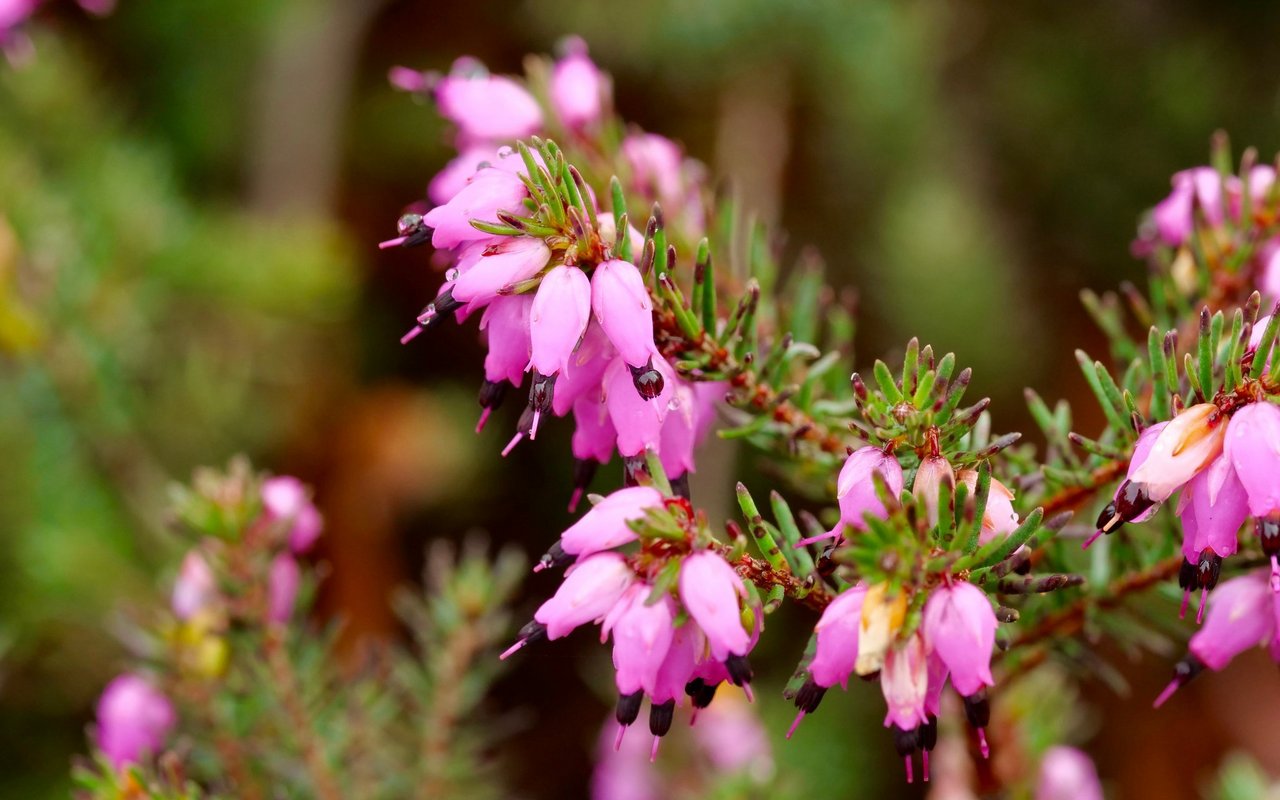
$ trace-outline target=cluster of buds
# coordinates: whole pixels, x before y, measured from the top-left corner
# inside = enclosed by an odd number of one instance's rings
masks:
[[[1185,615],[1191,593],[1198,588],[1202,595],[1197,621],[1203,621],[1206,594],[1218,584],[1224,559],[1238,552],[1238,530],[1251,515],[1263,554],[1272,560],[1273,572],[1280,578],[1280,485],[1275,478],[1280,467],[1280,408],[1263,396],[1231,394],[1216,402],[1196,404],[1182,411],[1173,420],[1148,427],[1140,435],[1134,447],[1126,477],[1098,518],[1097,533],[1084,543],[1086,547],[1099,536],[1113,532],[1126,523],[1148,520],[1162,504],[1180,492],[1176,509],[1183,528],[1183,565],[1178,579],[1184,591],[1182,611]]]
[[[488,343],[477,433],[511,388],[519,388],[529,375],[528,401],[503,456],[524,439],[535,440],[544,417],[574,415],[572,448],[578,463],[572,509],[599,466],[616,451],[635,469],[646,451],[657,452],[670,479],[680,485],[693,466],[693,450],[714,419],[713,406],[726,387],[715,382],[693,383],[678,376],[655,342],[654,309],[647,282],[655,256],[666,256],[664,216],[657,206],[644,237],[628,223],[619,181],[612,192],[598,194],[556,144],[535,136],[563,132],[571,146],[590,139],[608,125],[609,83],[586,55],[584,44],[574,39],[550,73],[548,115],[525,86],[510,78],[490,75],[472,59],[461,59],[447,76],[430,76],[397,67],[390,77],[396,86],[433,98],[441,114],[455,124],[460,155],[430,182],[426,212],[402,216],[397,237],[382,243],[382,248],[430,244],[447,262],[444,284],[401,341],[406,343],[452,314],[460,322],[478,312]],[[628,190],[643,200],[670,202],[683,218],[693,216],[704,188],[674,143],[652,134],[632,133],[622,143],[615,173],[628,176]],[[532,136],[533,148],[517,140]],[[607,195],[611,209],[598,200]]]
[[[565,531],[537,568],[570,565],[556,594],[541,605],[504,658],[534,642],[562,638],[583,624],[600,623],[602,644],[612,636],[616,686],[618,691],[616,746],[620,746],[626,729],[637,720],[646,695],[650,701],[649,728],[654,737],[650,758],[656,758],[659,741],[670,730],[676,707],[688,701],[696,709],[708,708],[722,683],[730,682],[750,694],[751,667],[747,658],[762,629],[762,612],[754,592],[706,534],[685,499],[667,497],[651,486],[627,487],[599,500],[579,521]]]

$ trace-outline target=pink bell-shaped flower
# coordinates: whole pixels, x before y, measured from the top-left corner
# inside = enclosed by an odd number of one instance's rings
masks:
[[[705,635],[713,658],[718,661],[726,661],[733,656],[745,656],[750,648],[750,637],[743,625],[739,598],[746,597],[746,590],[741,577],[722,557],[712,551],[702,551],[686,557],[680,569],[679,580],[680,601]]]
[[[1144,429],[1139,435],[1130,458],[1125,480],[1118,485],[1111,502],[1101,512],[1097,521],[1097,531],[1082,544],[1086,549],[1100,536],[1111,533],[1127,522],[1139,523],[1148,519],[1158,511],[1160,505],[1147,502],[1141,486],[1133,482],[1133,475],[1145,463],[1161,433],[1169,423],[1161,422]]]
[[[979,536],[979,544],[985,544],[998,538],[1003,538],[1018,528],[1020,524],[1018,516],[1013,507],[1014,492],[996,479],[991,478],[987,499]],[[957,480],[967,486],[971,498],[977,490],[978,474],[976,470],[960,470],[956,475]]]
[[[628,695],[641,690],[653,696],[657,688],[658,675],[674,637],[674,604],[668,595],[664,595],[651,605],[647,601],[654,587],[638,583],[631,587],[626,598],[619,603],[625,608],[615,619],[611,628],[613,640],[613,662],[616,672],[615,681],[620,695]]]
[[[470,224],[472,219],[497,224],[497,211],[520,212],[523,208],[523,201],[528,195],[527,189],[519,177],[503,170],[491,168],[483,168],[445,204],[435,207],[424,215],[423,222],[433,229],[432,246],[438,249],[448,249],[470,242],[493,240],[495,235],[478,230]]]
[[[974,695],[987,686],[994,685],[990,664],[997,622],[990,600],[983,591],[965,581],[937,587],[931,594],[924,608],[922,628],[930,651],[936,654],[950,671],[951,682],[962,696]]]
[[[530,318],[533,297],[527,294],[500,296],[492,300],[486,308],[480,324],[480,329],[487,332],[488,350],[484,363],[486,379],[494,383],[505,381],[519,387],[531,356]]]
[[[1133,472],[1130,481],[1144,489],[1146,499],[1151,503],[1162,503],[1221,454],[1227,426],[1221,413],[1213,403],[1203,403],[1187,408],[1165,426],[1155,439],[1148,455],[1140,467]]]
[[[265,481],[260,489],[265,513],[269,520],[288,520],[291,524],[288,535],[289,548],[295,553],[303,553],[310,550],[321,534],[323,527],[323,518],[311,501],[305,485],[298,479],[292,476],[276,476]]]
[[[955,477],[952,467],[944,457],[936,455],[924,458],[920,464],[912,488],[912,492],[917,501],[924,510],[931,526],[937,526],[939,521],[939,504],[941,496],[941,487],[945,484],[950,487],[952,496],[954,495]]]
[[[664,359],[658,358],[653,361],[654,370],[661,376],[662,391],[649,401],[635,391],[631,372],[623,359],[618,356],[606,369],[603,380],[606,401],[610,417],[618,436],[617,447],[620,454],[625,457],[637,456],[648,448],[660,452],[662,430],[676,382],[674,372]]]
[[[901,645],[888,649],[880,680],[882,690],[888,709],[884,724],[887,728],[892,725],[907,731],[913,730],[927,721],[925,708],[928,686],[928,665],[924,640],[918,632]]]
[[[572,37],[564,43],[565,56],[558,61],[553,69],[550,81],[550,97],[552,106],[563,125],[574,130],[581,129],[598,122],[602,116],[607,84],[605,76],[588,56],[586,43],[578,37]]]
[[[1217,170],[1210,167],[1197,167],[1174,174],[1172,179],[1173,191],[1153,209],[1153,218],[1161,238],[1167,245],[1176,246],[1186,241],[1194,230],[1194,220],[1193,207],[1198,203],[1209,225],[1216,225],[1223,220],[1222,179]]]
[[[602,619],[618,601],[630,585],[636,581],[635,575],[622,556],[615,553],[605,552],[592,555],[580,561],[568,571],[564,580],[554,595],[540,606],[534,616],[535,621],[545,626],[547,638],[553,640],[564,636],[580,625]]]
[[[818,686],[828,688],[837,684],[845,688],[856,663],[858,650],[858,635],[861,622],[863,600],[866,594],[866,587],[860,584],[842,592],[827,606],[815,627],[816,640],[816,651],[809,668],[810,675]]]
[[[1238,479],[1228,457],[1224,454],[1190,481],[1180,498],[1178,512],[1184,531],[1183,544],[1184,564],[1180,579],[1184,594],[1182,612],[1184,616],[1192,590],[1198,586],[1205,594],[1217,584],[1222,560],[1236,552],[1238,545],[1237,534],[1249,511],[1244,487]],[[1204,609],[1204,598],[1202,593],[1201,616]],[[1196,576],[1193,584],[1190,575]]]
[[[176,722],[176,713],[170,700],[146,679],[138,675],[126,673],[113,679],[104,690],[98,702],[96,738],[98,747],[117,771],[122,769],[160,751],[166,739]]]
[[[523,138],[537,132],[542,126],[542,112],[533,96],[521,85],[508,77],[487,75],[474,59],[459,59],[448,76],[441,78],[435,88],[435,97],[441,114],[458,126],[460,136],[464,142],[497,142]]]
[[[644,368],[657,353],[653,335],[653,311],[651,299],[639,270],[631,263],[615,259],[597,265],[592,277],[592,306],[597,320],[620,355],[629,366],[636,369]]]
[[[579,520],[561,534],[560,543],[564,552],[572,555],[585,556],[601,551],[611,549],[636,540],[636,534],[627,524],[632,521],[643,519],[648,509],[663,507],[663,497],[659,491],[649,486],[634,486],[615,491],[596,504]]]
[[[1280,552],[1280,451],[1280,408],[1268,401],[1259,401],[1245,406],[1237,411],[1228,425],[1225,452],[1247,496],[1249,511],[1254,517],[1264,553],[1272,558],[1274,571],[1280,572],[1277,557]]]
[[[547,264],[552,253],[542,239],[521,236],[508,238],[487,249],[475,266],[460,275],[454,284],[452,295],[455,300],[474,305],[485,305],[515,284],[535,277]]]
[[[1209,601],[1208,613],[1203,626],[1192,636],[1188,649],[1202,664],[1216,671],[1225,667],[1235,656],[1252,647],[1268,644],[1274,635],[1276,623],[1272,592],[1266,572],[1256,571],[1224,582],[1215,590]]]
[[[683,157],[679,147],[676,143],[658,134],[644,133],[634,133],[623,139],[622,154],[631,170],[635,189],[665,204],[677,203],[683,192],[682,166]]]
[[[804,545],[830,538],[839,539],[847,526],[859,531],[866,529],[865,515],[869,514],[883,519],[889,515],[877,492],[874,475],[878,473],[882,478],[891,497],[897,497],[902,492],[904,480],[902,468],[893,455],[873,446],[866,446],[851,453],[842,467],[837,480],[837,498],[840,509],[840,520],[832,530],[826,533],[800,540],[799,545]]]
[[[540,374],[546,376],[555,375],[564,370],[585,333],[591,312],[591,283],[582,270],[574,266],[561,265],[553,268],[543,277],[533,302],[530,320],[532,343],[532,366]]]
[[[599,395],[605,370],[616,355],[601,327],[593,320],[588,322],[583,338],[557,379],[552,408],[556,415],[565,416],[572,410],[578,398],[584,394],[593,393]]]

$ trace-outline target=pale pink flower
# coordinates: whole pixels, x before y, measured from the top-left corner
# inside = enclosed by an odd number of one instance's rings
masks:
[[[1276,561],[1280,553],[1280,481],[1277,477],[1280,473],[1280,408],[1266,400],[1250,404],[1236,411],[1228,425],[1224,451],[1245,491],[1249,511],[1255,518],[1255,526],[1260,539],[1263,552],[1272,559],[1273,573],[1280,575],[1280,564]]]
[[[808,670],[819,687],[828,688],[837,684],[847,689],[847,683],[856,663],[858,650],[858,635],[861,624],[862,607],[867,588],[860,584],[841,592],[824,610],[815,627],[815,632],[817,639],[815,655]]]
[[[718,772],[726,774],[744,774],[757,783],[768,780],[774,773],[774,758],[767,733],[753,707],[737,698],[731,697],[710,707],[698,716],[697,723],[692,729],[695,742]]]
[[[1148,519],[1158,511],[1159,505],[1148,501],[1142,486],[1133,481],[1133,476],[1148,458],[1156,441],[1168,423],[1160,422],[1144,429],[1139,435],[1130,458],[1125,480],[1119,484],[1110,503],[1101,511],[1096,524],[1097,531],[1082,544],[1085,549],[1102,535],[1111,533],[1127,522],[1139,523]]]
[[[629,366],[637,369],[644,368],[657,353],[653,335],[653,310],[650,295],[639,270],[632,263],[614,259],[597,266],[591,279],[592,289],[592,306],[597,320],[620,355]]]
[[[659,672],[665,660],[674,636],[674,602],[665,594],[652,604],[647,602],[653,588],[650,584],[637,583],[630,588],[627,595],[619,604],[623,609],[611,626],[613,641],[613,663],[616,671],[615,682],[620,695],[628,695],[641,690],[655,697]]]
[[[882,690],[888,709],[885,721],[885,727],[895,726],[906,731],[911,731],[927,721],[925,706],[928,688],[928,665],[924,638],[918,633],[899,646],[893,647],[887,652],[880,680]]]
[[[1185,615],[1191,591],[1198,586],[1205,594],[1217,584],[1223,558],[1235,554],[1238,545],[1237,534],[1249,512],[1245,489],[1237,477],[1229,459],[1225,453],[1188,483],[1180,498],[1178,512],[1183,528],[1183,553],[1185,562],[1179,580],[1185,593],[1181,611]],[[1204,597],[1202,593],[1201,616],[1204,609]],[[1188,576],[1193,574],[1195,578],[1194,586]]]
[[[1216,225],[1223,220],[1223,189],[1221,176],[1216,169],[1209,167],[1196,167],[1175,174],[1172,179],[1173,191],[1153,209],[1153,217],[1162,240],[1168,245],[1177,246],[1186,241],[1194,230],[1193,207],[1198,204],[1208,224]]]
[[[797,545],[805,545],[830,538],[841,539],[846,526],[858,531],[866,529],[865,515],[869,514],[882,519],[888,517],[888,512],[877,491],[874,475],[878,474],[883,480],[890,496],[896,498],[902,491],[904,483],[903,470],[893,455],[873,446],[866,446],[851,453],[845,461],[837,479],[837,498],[840,509],[840,520],[832,530],[826,533],[800,540]]]
[[[176,722],[176,713],[170,700],[146,679],[136,674],[127,673],[114,678],[104,690],[97,704],[96,744],[117,771],[159,752]]]
[[[998,538],[1003,538],[1017,529],[1021,523],[1013,507],[1014,493],[1008,487],[992,477],[990,484],[979,536],[979,544],[986,544]],[[978,475],[976,470],[969,469],[958,472],[955,478],[968,487],[970,498],[977,491]]]
[[[631,170],[633,181],[637,189],[667,205],[677,203],[681,198],[684,190],[682,174],[683,157],[679,146],[669,139],[657,134],[638,132],[626,136],[622,143],[622,154]]]
[[[486,380],[493,382],[505,381],[516,387],[520,385],[531,356],[530,315],[533,299],[530,294],[497,296],[488,305],[481,320],[480,329],[487,332],[488,349],[484,364]]]
[[[460,137],[465,142],[498,142],[522,138],[537,132],[542,126],[542,112],[533,96],[522,86],[509,77],[487,75],[474,59],[458,59],[450,74],[440,79],[435,87],[435,97],[441,114],[458,126]]]
[[[633,373],[620,356],[607,367],[603,378],[606,403],[610,417],[617,434],[617,449],[623,457],[633,457],[649,449],[660,452],[662,430],[676,382],[674,372],[664,359],[654,359],[653,366],[664,388],[652,399],[646,399],[638,394],[634,386]]]
[[[1042,758],[1034,796],[1034,800],[1105,800],[1102,788],[1095,766],[1089,756],[1075,748],[1064,746],[1055,746],[1048,749]]]
[[[1214,670],[1221,670],[1237,655],[1249,648],[1267,644],[1274,634],[1276,623],[1271,586],[1265,571],[1257,571],[1223,582],[1210,598],[1208,613],[1203,626],[1190,640],[1189,650],[1204,665]]]
[[[941,487],[945,484],[950,487],[952,496],[954,495],[955,475],[950,463],[942,456],[929,456],[921,461],[911,491],[924,511],[931,527],[939,525],[939,504],[941,496]]]
[[[592,319],[588,324],[581,342],[558,377],[552,406],[555,415],[564,416],[571,411],[579,397],[585,394],[593,394],[599,396],[605,371],[616,355],[603,329]]]
[[[596,762],[591,781],[591,800],[663,800],[668,797],[660,779],[661,773],[652,767],[649,761],[650,748],[645,740],[635,737],[626,740],[619,738],[613,725],[607,723],[601,733],[596,751]]]
[[[574,457],[578,459],[591,459],[601,464],[607,463],[612,456],[617,436],[607,409],[600,394],[600,389],[579,396],[573,407],[575,429],[571,441],[571,446]]]
[[[636,581],[635,575],[623,557],[615,553],[605,552],[592,555],[580,561],[568,571],[564,580],[554,595],[540,606],[534,616],[535,621],[546,627],[546,636],[552,640],[563,637],[582,624],[602,619],[618,601],[629,586]]]
[[[564,370],[585,333],[591,313],[592,285],[582,270],[574,266],[560,265],[549,270],[541,281],[533,303],[530,319],[532,343],[532,366],[540,374],[546,376],[555,375]]]
[[[191,550],[185,555],[174,584],[171,601],[171,608],[176,618],[183,621],[187,621],[198,615],[220,609],[222,602],[215,576],[204,557],[196,550]]]
[[[555,64],[550,81],[550,97],[552,106],[562,123],[570,129],[581,129],[598,122],[602,116],[607,84],[605,76],[587,55],[587,46],[579,37],[571,37],[565,44],[566,55]]]
[[[1221,454],[1227,426],[1221,413],[1213,403],[1203,403],[1187,408],[1165,426],[1156,437],[1148,456],[1130,478],[1131,482],[1144,488],[1147,499],[1154,504],[1163,502]]]

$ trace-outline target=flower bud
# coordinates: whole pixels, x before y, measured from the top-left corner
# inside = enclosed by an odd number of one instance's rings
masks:
[[[914,496],[925,512],[930,526],[935,527],[939,522],[939,506],[942,484],[946,484],[954,497],[955,476],[951,466],[943,456],[931,456],[925,458],[919,466],[912,489]]]
[[[176,722],[176,715],[172,702],[146,679],[136,674],[123,674],[111,681],[102,693],[97,706],[97,745],[117,771],[159,751]]]
[[[523,138],[537,132],[542,126],[542,112],[533,96],[522,86],[508,77],[488,75],[473,59],[459,59],[448,76],[441,78],[435,88],[435,96],[441,115],[457,125],[463,142],[498,142]]]
[[[434,229],[431,245],[438,249],[450,249],[469,242],[492,241],[495,235],[476,229],[471,223],[472,219],[497,224],[497,211],[519,212],[523,210],[523,201],[528,195],[527,189],[519,177],[506,171],[493,168],[482,168],[446,203],[430,210],[422,217],[425,224]]]

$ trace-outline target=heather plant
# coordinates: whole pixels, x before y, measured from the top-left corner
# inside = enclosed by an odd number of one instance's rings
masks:
[[[178,496],[178,517],[194,535],[149,670],[113,682],[99,706],[96,765],[80,773],[90,797],[135,790],[146,796],[266,796],[270,785],[288,785],[309,796],[475,796],[487,786],[473,710],[501,660],[514,671],[581,627],[597,626],[612,658],[616,713],[600,737],[596,797],[771,796],[789,791],[786,758],[764,744],[750,705],[778,702],[753,690],[752,654],[786,604],[807,610],[812,631],[783,694],[796,708],[787,746],[804,747],[805,718],[840,703],[830,688],[877,684],[904,775],[959,794],[1003,788],[1015,796],[1101,798],[1101,781],[1087,756],[1072,747],[1074,683],[1091,675],[1117,681],[1097,647],[1167,655],[1173,635],[1191,638],[1157,707],[1189,680],[1258,645],[1280,660],[1276,610],[1280,596],[1280,387],[1270,370],[1280,322],[1280,183],[1250,149],[1235,164],[1226,137],[1215,138],[1210,165],[1174,174],[1170,193],[1143,219],[1132,252],[1147,263],[1149,283],[1082,297],[1110,344],[1103,360],[1076,352],[1105,424],[1081,433],[1068,406],[1026,390],[1037,441],[995,432],[989,400],[966,397],[975,376],[951,354],[911,339],[896,358],[853,368],[854,315],[811,254],[789,264],[779,234],[752,220],[748,201],[714,185],[707,169],[672,140],[621,121],[613,109],[610,81],[574,39],[557,59],[530,58],[523,79],[494,75],[467,58],[443,75],[393,69],[393,85],[434,105],[453,126],[458,155],[404,214],[384,248],[430,247],[441,285],[400,341],[417,348],[442,324],[476,324],[486,339],[476,431],[505,424],[500,452],[547,446],[540,432],[571,419],[575,477],[564,493],[570,510],[591,504],[533,566],[564,577],[509,640],[504,607],[518,581],[511,557],[438,558],[426,602],[405,614],[421,654],[388,651],[375,666],[341,677],[329,657],[331,641],[302,624],[296,600],[310,584],[297,559],[319,532],[305,489],[288,477],[261,481],[240,464]],[[735,485],[740,516],[713,521],[689,488],[701,445],[712,433],[760,456],[762,477]],[[624,485],[602,485],[598,468],[618,457]],[[667,735],[699,737],[693,747],[661,747]],[[1022,757],[985,763],[1005,747]]]

